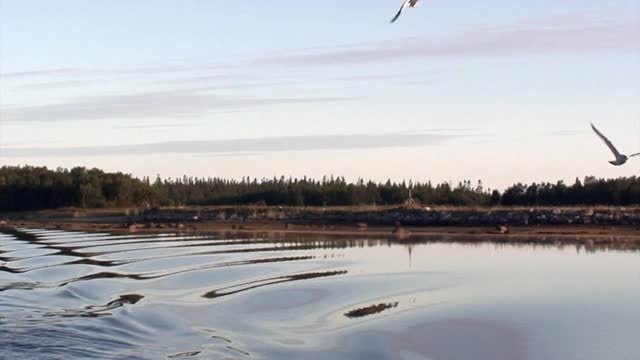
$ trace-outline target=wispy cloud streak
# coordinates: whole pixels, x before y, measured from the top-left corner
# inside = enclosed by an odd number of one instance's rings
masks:
[[[257,60],[257,64],[266,64],[292,66],[313,66],[370,63],[421,58],[503,56],[508,55],[565,54],[622,51],[640,51],[640,26],[636,23],[610,23],[594,22],[574,23],[567,26],[543,22],[510,27],[474,29],[446,39],[415,38],[366,46],[359,46],[349,49],[338,49],[331,51],[271,57]]]
[[[6,72],[0,73],[0,78],[7,79],[25,79],[41,77],[61,76],[66,77],[83,77],[106,76],[131,75],[157,75],[179,73],[185,73],[201,71],[221,70],[232,67],[231,65],[215,64],[208,64],[175,65],[168,64],[166,65],[144,65],[120,68],[64,68],[44,69],[28,71]]]
[[[83,69],[73,68],[58,68],[54,69],[47,69],[30,71],[26,71],[5,73],[0,73],[0,78],[4,79],[25,78],[37,77],[50,76],[66,76],[76,74],[83,72]]]
[[[19,90],[53,90],[84,86],[91,85],[95,82],[91,80],[64,80],[60,81],[54,81],[38,83],[33,83],[21,85],[15,88]]]
[[[334,150],[345,150],[383,148],[416,147],[440,144],[457,139],[466,137],[481,136],[477,134],[404,133],[389,133],[385,134],[314,135],[310,136],[291,136],[245,139],[201,141],[182,141],[124,145],[116,146],[97,146],[62,148],[8,148],[4,150],[4,155],[8,157],[40,157],[63,156],[104,156],[127,155],[190,154],[204,153],[219,154],[254,153],[295,151]]]
[[[270,98],[231,96],[222,96],[203,92],[203,89],[182,89],[184,90],[164,91],[118,95],[112,95],[96,96],[73,99],[67,102],[54,104],[47,104],[0,109],[4,121],[21,123],[26,122],[42,122],[73,121],[115,119],[153,118],[178,117],[200,115],[211,111],[243,108],[256,106],[303,104],[348,101],[354,99],[342,97],[274,97]]]

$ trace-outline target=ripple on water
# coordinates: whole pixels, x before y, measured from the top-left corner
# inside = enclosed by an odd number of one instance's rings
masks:
[[[68,264],[78,259],[72,256],[49,254],[46,256],[42,256],[29,258],[20,260],[11,261],[5,264],[14,269],[20,269],[21,271],[28,272],[37,269],[49,268],[58,265],[63,265]]]
[[[402,244],[386,239],[321,238],[295,235],[241,238],[202,236],[91,233],[19,229],[0,236],[0,358],[67,359],[71,358],[138,359],[226,358],[383,359],[391,358],[543,360],[574,351],[580,359],[620,358],[636,349],[635,340],[625,335],[640,322],[640,314],[631,306],[640,300],[640,291],[637,286],[640,270],[637,251],[581,254],[571,249],[484,244],[458,245],[431,243]],[[568,316],[566,304],[586,298],[595,299],[610,312],[577,311]],[[592,346],[594,338],[613,345],[616,350],[611,357]],[[547,335],[551,326],[564,326],[563,339]],[[578,315],[583,324],[590,320],[594,327],[571,328]],[[553,309],[554,318],[532,317],[530,313],[544,314]],[[571,346],[584,338],[593,339],[577,349]]]

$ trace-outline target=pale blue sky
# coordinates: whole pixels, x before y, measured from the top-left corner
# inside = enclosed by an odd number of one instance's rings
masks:
[[[489,187],[502,187],[517,181],[571,180],[588,175],[607,177],[634,175],[640,168],[637,160],[617,169],[606,163],[612,156],[588,128],[591,120],[624,152],[638,152],[640,143],[640,0],[589,1],[585,0],[518,2],[504,0],[474,1],[422,0],[417,8],[407,10],[396,24],[388,23],[402,1],[391,0],[302,2],[287,0],[233,2],[212,0],[156,1],[64,1],[0,0],[0,163],[72,167],[79,165],[129,172],[135,175],[251,177],[343,175],[348,178],[450,181],[483,179]]]

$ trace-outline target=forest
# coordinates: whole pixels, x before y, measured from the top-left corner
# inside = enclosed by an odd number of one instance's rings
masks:
[[[378,183],[361,179],[350,183],[342,177],[329,176],[319,180],[306,178],[264,178],[260,179],[245,177],[239,180],[216,178],[200,178],[188,177],[163,179],[159,176],[152,180],[147,177],[141,179],[120,172],[108,173],[98,169],[88,169],[83,167],[50,169],[30,166],[2,166],[0,170],[0,211],[22,211],[60,208],[65,207],[94,208],[150,206],[154,207],[190,205],[272,205],[295,206],[351,206],[376,205],[401,205],[409,202],[425,206],[434,205],[469,206],[557,206],[580,205],[627,205],[640,204],[640,178],[634,176],[609,179],[586,177],[582,180],[576,178],[574,184],[568,185],[561,181],[550,183],[515,184],[502,191],[486,189],[481,182],[464,181],[456,184],[406,181],[400,182],[387,181]]]

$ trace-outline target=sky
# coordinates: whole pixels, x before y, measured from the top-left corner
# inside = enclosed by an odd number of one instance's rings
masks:
[[[606,178],[635,175],[640,169],[640,160],[634,159],[619,168],[607,163],[614,157],[588,126],[591,121],[625,154],[640,151],[640,0],[581,0],[516,2],[505,0],[422,0],[416,8],[406,10],[395,24],[388,22],[400,6],[401,0],[246,1],[190,0],[89,1],[79,0],[0,0],[0,165],[35,165],[53,168],[83,166],[153,177],[214,176],[227,178],[288,176],[320,178],[331,174],[348,179],[442,181],[483,180],[485,187],[501,189],[515,182],[568,181],[591,175]]]

